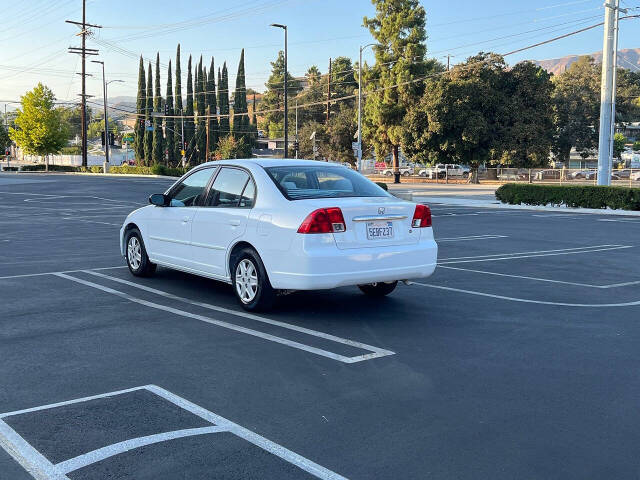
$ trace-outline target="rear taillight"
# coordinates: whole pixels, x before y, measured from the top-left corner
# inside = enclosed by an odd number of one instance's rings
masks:
[[[300,226],[297,232],[304,234],[327,233],[341,233],[346,231],[346,226],[342,212],[339,207],[333,207],[331,208],[319,209],[314,211],[308,215]]]
[[[425,205],[420,204],[416,205],[414,216],[412,220],[412,228],[423,228],[432,226],[431,212],[429,207]]]

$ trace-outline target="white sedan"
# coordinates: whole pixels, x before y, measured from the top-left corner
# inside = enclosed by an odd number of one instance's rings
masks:
[[[159,265],[230,283],[241,305],[248,310],[268,310],[279,292],[325,289],[356,284],[367,295],[378,297],[391,293],[399,281],[430,276],[436,267],[437,247],[432,233],[430,207],[401,200],[389,194],[377,185],[349,168],[324,162],[284,159],[220,160],[203,164],[190,171],[165,192],[151,195],[150,204],[129,214],[120,231],[121,251],[132,274],[138,276],[151,275]]]

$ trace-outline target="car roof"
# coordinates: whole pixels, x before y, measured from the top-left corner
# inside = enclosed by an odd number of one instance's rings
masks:
[[[258,165],[264,167],[293,166],[326,166],[328,165],[345,168],[340,164],[329,162],[299,159],[269,158],[251,158],[249,159],[231,159],[208,162],[201,165],[217,165],[223,163],[226,165],[233,165],[246,167],[252,165]]]

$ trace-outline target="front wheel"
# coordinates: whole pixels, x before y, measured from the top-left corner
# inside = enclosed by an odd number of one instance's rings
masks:
[[[276,293],[271,285],[264,266],[257,252],[250,248],[245,248],[236,255],[232,264],[232,278],[233,288],[237,298],[243,309],[250,311],[260,311],[269,310],[274,304]]]
[[[394,281],[395,282],[380,282],[368,284],[358,285],[358,288],[366,295],[370,297],[382,297],[388,295],[394,291],[397,286],[398,282]]]
[[[142,277],[151,276],[156,270],[157,265],[150,262],[140,232],[136,229],[132,229],[127,234],[125,238],[126,250],[126,257],[128,268],[133,275]]]

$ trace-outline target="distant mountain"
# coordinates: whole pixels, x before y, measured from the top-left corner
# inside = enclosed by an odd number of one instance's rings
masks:
[[[537,61],[533,62],[539,65],[550,73],[556,74],[560,74],[570,67],[571,64],[578,60],[581,55],[572,55],[561,58]],[[636,71],[640,71],[640,48],[634,49],[626,49],[618,51],[618,67],[629,69]],[[590,55],[597,63],[602,63],[602,52],[597,52]]]

